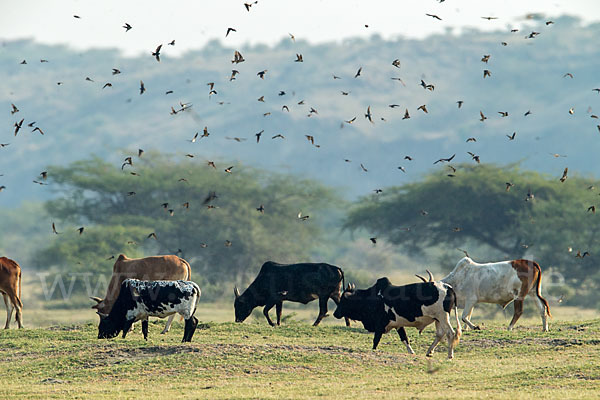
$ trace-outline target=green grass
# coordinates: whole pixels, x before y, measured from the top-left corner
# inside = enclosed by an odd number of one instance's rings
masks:
[[[519,325],[515,331],[506,331],[504,322],[486,322],[486,330],[465,332],[452,362],[446,360],[445,345],[440,345],[432,360],[423,356],[433,337],[433,329],[429,326],[421,336],[412,328],[407,331],[417,355],[407,355],[395,331],[385,335],[377,351],[371,351],[372,335],[355,325],[348,329],[339,322],[315,328],[303,322],[291,320],[285,326],[270,328],[265,322],[227,323],[205,323],[199,326],[191,344],[181,344],[182,324],[177,322],[170,333],[160,336],[164,321],[151,322],[148,343],[142,339],[139,327],[125,339],[98,340],[96,324],[66,325],[46,328],[0,331],[0,398],[136,398],[145,397],[210,398],[401,398],[480,397],[495,398],[590,398],[600,396],[600,319],[584,321],[561,321],[552,323],[550,332],[542,333],[536,320]]]

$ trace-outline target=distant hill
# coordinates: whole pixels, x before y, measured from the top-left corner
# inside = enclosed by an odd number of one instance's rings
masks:
[[[127,154],[136,154],[138,149],[172,152],[174,157],[196,156],[188,162],[203,163],[207,160],[238,160],[248,165],[292,172],[342,188],[349,199],[378,188],[412,181],[433,168],[446,168],[432,162],[456,154],[454,161],[470,161],[469,151],[480,156],[481,163],[523,162],[521,166],[559,176],[566,165],[572,174],[597,175],[600,141],[599,120],[589,116],[600,113],[600,95],[591,89],[600,87],[599,24],[584,26],[576,19],[563,16],[547,27],[542,21],[527,31],[484,33],[476,31],[432,36],[422,40],[384,40],[377,36],[322,45],[284,39],[276,47],[250,46],[233,49],[214,41],[202,49],[172,59],[165,45],[160,64],[150,55],[125,59],[116,51],[104,50],[74,51],[63,46],[46,46],[28,40],[3,42],[0,54],[0,124],[0,143],[11,143],[0,150],[0,184],[7,187],[0,194],[0,206],[13,207],[24,201],[44,200],[52,196],[52,188],[33,183],[49,165],[60,165],[95,154],[119,165]],[[191,144],[189,140],[206,126],[210,135]],[[246,62],[233,64],[234,49],[241,52]],[[181,109],[180,103],[192,103],[188,110],[171,115],[171,108]],[[33,121],[45,132],[43,136],[25,125]],[[15,138],[13,124],[24,118],[23,127]],[[373,124],[363,117],[370,105]],[[434,85],[434,91],[421,87],[420,81]],[[21,111],[10,115],[11,102]],[[294,62],[298,53],[303,55],[304,62]],[[140,81],[144,82],[146,92],[140,95]],[[391,64],[394,59],[401,60],[399,69]],[[217,92],[209,96],[209,81]],[[254,134],[264,130],[259,144]],[[314,136],[315,148],[304,135]],[[483,78],[484,69],[491,71],[491,77]],[[488,63],[481,62],[483,55],[490,55]],[[406,108],[412,118],[402,119]],[[240,73],[230,81],[232,69]],[[426,104],[427,114],[416,108]],[[480,110],[488,118],[480,123]],[[526,39],[533,30],[540,35]],[[256,74],[266,69],[263,80]],[[465,142],[468,137],[475,137],[477,142]],[[513,142],[506,137],[516,131]],[[122,71],[112,76],[112,67]],[[353,78],[360,67],[360,77]]]

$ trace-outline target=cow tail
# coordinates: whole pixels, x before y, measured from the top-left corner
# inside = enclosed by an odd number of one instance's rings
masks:
[[[186,280],[191,281],[191,267],[189,263],[184,259],[183,258],[179,258],[181,262],[185,264],[187,267],[188,275]]]
[[[21,308],[23,307],[22,301],[21,290],[21,283],[22,281],[21,270],[19,267],[18,276],[18,287],[19,293],[18,300],[20,309]]]
[[[346,287],[345,283],[345,279],[343,270],[340,268],[339,270],[341,274],[342,280],[342,292],[344,291]]]
[[[546,299],[541,296],[541,289],[542,273],[541,268],[538,263],[533,262],[534,266],[538,272],[538,276],[536,284],[536,293],[537,297],[541,300],[544,305],[546,309],[547,314],[551,319],[552,317],[550,310],[549,305]]]

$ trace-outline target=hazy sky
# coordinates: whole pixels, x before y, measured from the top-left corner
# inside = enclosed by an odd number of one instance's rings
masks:
[[[20,0],[13,2],[5,2],[0,13],[0,39],[32,38],[47,44],[63,43],[82,50],[91,47],[117,47],[129,56],[147,52],[174,39],[177,45],[162,54],[178,55],[187,50],[200,48],[211,39],[219,38],[228,45],[239,46],[248,43],[276,43],[289,33],[313,43],[378,33],[387,38],[401,35],[418,38],[450,28],[502,29],[521,25],[527,13],[542,13],[547,20],[566,14],[577,16],[588,22],[600,21],[600,0],[447,0],[440,3],[436,0],[293,0],[260,0],[247,12],[243,0],[193,1],[104,0],[100,1],[80,0]],[[134,27],[127,34],[121,26],[126,22]],[[225,38],[225,32],[228,27],[238,29]],[[427,17],[425,13],[438,15],[442,21]],[[486,21],[483,16],[495,16],[498,20]]]

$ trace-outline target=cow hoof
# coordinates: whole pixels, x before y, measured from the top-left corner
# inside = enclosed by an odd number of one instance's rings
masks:
[[[433,357],[433,354],[432,353],[428,353],[427,352],[426,357]]]
[[[475,325],[474,330],[482,330],[480,326],[476,326]]]

